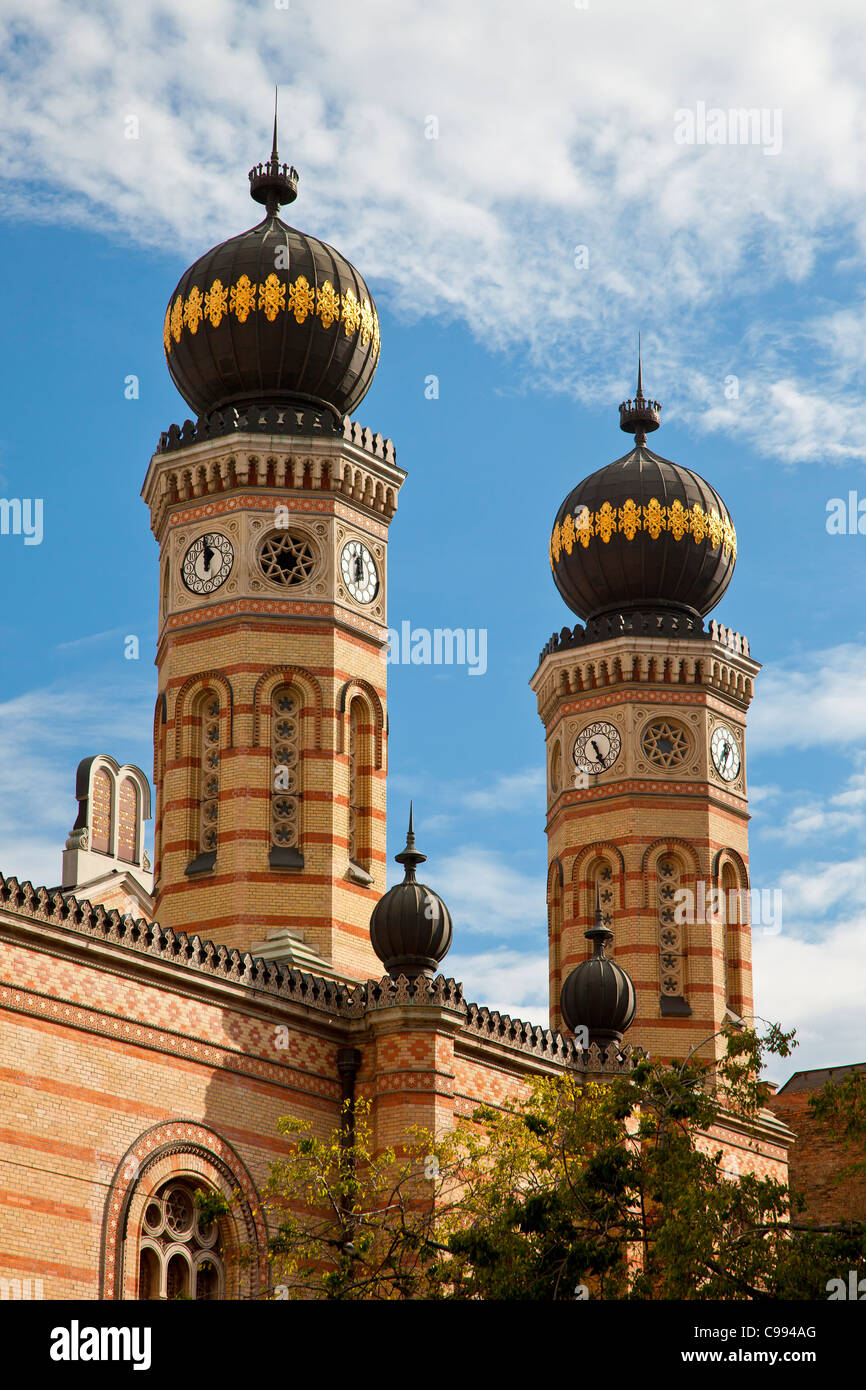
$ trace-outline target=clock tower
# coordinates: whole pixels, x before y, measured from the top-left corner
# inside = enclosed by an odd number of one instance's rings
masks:
[[[303,967],[349,979],[380,975],[369,933],[370,912],[385,888],[387,539],[403,477],[391,443],[348,418],[372,383],[379,355],[379,322],[372,298],[358,271],[334,248],[284,223],[278,210],[297,196],[298,172],[279,161],[275,127],[272,159],[250,171],[251,196],[266,208],[258,225],[207,252],[182,277],[165,310],[164,344],[170,375],[198,418],[163,434],[142,488],[160,553],[158,692],[154,726],[156,817],[154,879],[155,915],[161,923],[242,951],[280,933],[288,955]]]
[[[551,1027],[562,1027],[561,991],[571,971],[588,957],[587,932],[600,909],[605,927],[613,931],[612,954],[634,980],[638,1011],[629,1038],[657,1056],[682,1057],[697,1046],[706,1060],[724,1051],[723,1029],[752,1015],[745,726],[757,671],[746,638],[704,618],[723,595],[732,577],[738,544],[730,514],[718,493],[699,475],[648,450],[645,437],[660,425],[661,406],[643,396],[639,366],[637,396],[620,407],[620,427],[636,437],[631,452],[580,482],[559,508],[550,543],[550,561],[557,589],[582,622],[550,638],[531,683],[546,732],[548,813],[548,895]]]

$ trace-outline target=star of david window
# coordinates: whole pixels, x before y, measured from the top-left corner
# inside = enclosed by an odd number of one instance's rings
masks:
[[[689,746],[688,734],[684,728],[673,721],[660,718],[647,726],[642,735],[642,744],[645,755],[656,766],[667,769],[677,766],[685,760]]]
[[[311,542],[302,533],[285,531],[266,537],[259,554],[259,562],[263,575],[273,583],[285,586],[292,586],[304,583],[310,579],[316,564],[316,556]]]

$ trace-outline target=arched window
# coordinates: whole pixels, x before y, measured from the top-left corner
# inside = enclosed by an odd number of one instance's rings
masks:
[[[92,785],[91,829],[92,835],[91,846],[94,851],[107,854],[112,853],[113,820],[114,810],[114,780],[110,772],[104,768],[100,768],[94,773]]]
[[[550,799],[553,800],[558,794],[562,787],[562,754],[560,741],[557,741],[554,747],[550,764]]]
[[[684,904],[677,896],[683,884],[684,870],[678,857],[664,852],[656,863],[656,893],[659,929],[659,958],[661,1011],[663,1015],[690,1014],[691,1010],[686,1001],[686,942],[687,932],[694,922],[688,920],[688,913],[683,911]]]
[[[220,744],[220,704],[218,695],[212,690],[206,690],[196,704],[196,721],[194,737],[197,743],[193,774],[195,788],[193,806],[194,822],[192,828],[194,842],[199,850],[185,872],[190,875],[215,866],[219,836]]]
[[[590,865],[587,876],[584,918],[587,926],[594,926],[598,902],[600,902],[603,924],[614,931],[614,915],[616,903],[616,890],[613,867],[607,858],[598,858]],[[581,959],[589,959],[593,953],[593,945],[582,936],[578,944]],[[615,942],[611,942],[605,950],[609,957],[613,955]]]
[[[370,783],[371,777],[370,726],[366,719],[366,708],[362,700],[356,698],[351,703],[349,717],[348,856],[351,864],[368,873],[371,859],[370,840]]]
[[[187,1180],[171,1180],[163,1185],[149,1200],[144,1212],[139,1263],[138,1300],[213,1300],[225,1297],[225,1264],[223,1244],[217,1222],[204,1220],[195,1202],[195,1187]]]
[[[129,863],[138,863],[139,816],[138,805],[139,799],[138,790],[131,778],[125,777],[120,784],[118,799],[118,834],[117,857]]]
[[[724,863],[721,876],[722,902],[722,920],[724,924],[724,980],[725,1002],[731,1010],[740,1015],[744,1007],[742,988],[742,958],[740,925],[745,921],[738,876],[732,863]]]
[[[270,829],[271,839],[270,864],[274,867],[302,868],[304,862],[300,847],[301,828],[300,741],[300,701],[295,690],[288,686],[281,686],[273,693],[271,715],[271,784]]]
[[[562,963],[562,901],[563,893],[561,864],[556,861],[549,866],[547,894],[550,977],[550,998],[549,1002],[551,1027],[560,1027],[559,1000],[563,981],[561,977]]]

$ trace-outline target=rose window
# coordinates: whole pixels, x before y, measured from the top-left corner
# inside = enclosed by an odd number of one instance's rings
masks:
[[[668,769],[679,765],[686,759],[689,746],[688,734],[684,727],[671,720],[662,719],[652,722],[644,731],[642,737],[643,750],[648,759],[657,767]]]
[[[311,542],[304,536],[292,531],[287,531],[268,537],[263,544],[259,556],[259,562],[264,576],[272,582],[285,586],[301,584],[309,580],[315,567],[315,555]]]
[[[217,1222],[204,1219],[196,1203],[192,1185],[182,1181],[172,1180],[149,1200],[145,1208],[141,1234],[138,1296],[140,1300],[213,1300],[225,1297],[225,1270],[223,1246]]]

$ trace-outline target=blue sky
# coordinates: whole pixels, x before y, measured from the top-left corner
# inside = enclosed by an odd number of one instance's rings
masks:
[[[547,636],[571,620],[551,581],[546,546],[558,503],[580,478],[626,451],[616,406],[633,388],[636,331],[643,330],[645,386],[665,405],[656,449],[708,477],[732,509],[741,548],[734,580],[715,616],[747,635],[763,668],[749,726],[753,883],[783,890],[783,930],[754,937],[758,1012],[800,1029],[796,1068],[862,1060],[866,963],[866,615],[866,535],[827,535],[827,500],[866,492],[863,379],[866,151],[860,84],[866,42],[855,4],[697,5],[670,0],[650,25],[640,4],[425,5],[198,3],[31,5],[6,0],[0,20],[0,277],[4,307],[0,496],[44,499],[42,545],[0,535],[0,869],[53,884],[74,812],[74,771],[80,757],[102,750],[151,770],[157,556],[139,491],[159,431],[188,414],[165,370],[161,339],[165,304],[182,270],[209,246],[257,221],[245,171],[267,153],[273,83],[281,87],[281,153],[300,168],[300,194],[290,220],[340,247],[360,268],[378,301],[383,345],[377,379],[356,417],[393,438],[407,476],[390,536],[390,624],[487,629],[487,671],[411,666],[390,667],[390,855],[400,849],[410,795],[428,879],[444,895],[455,918],[455,944],[444,968],[464,979],[467,995],[537,1021],[546,1021],[544,743],[528,681]],[[782,146],[677,144],[675,112],[698,106],[780,111]],[[126,635],[139,636],[141,660],[123,659]],[[139,377],[139,399],[124,399],[127,375]]]

